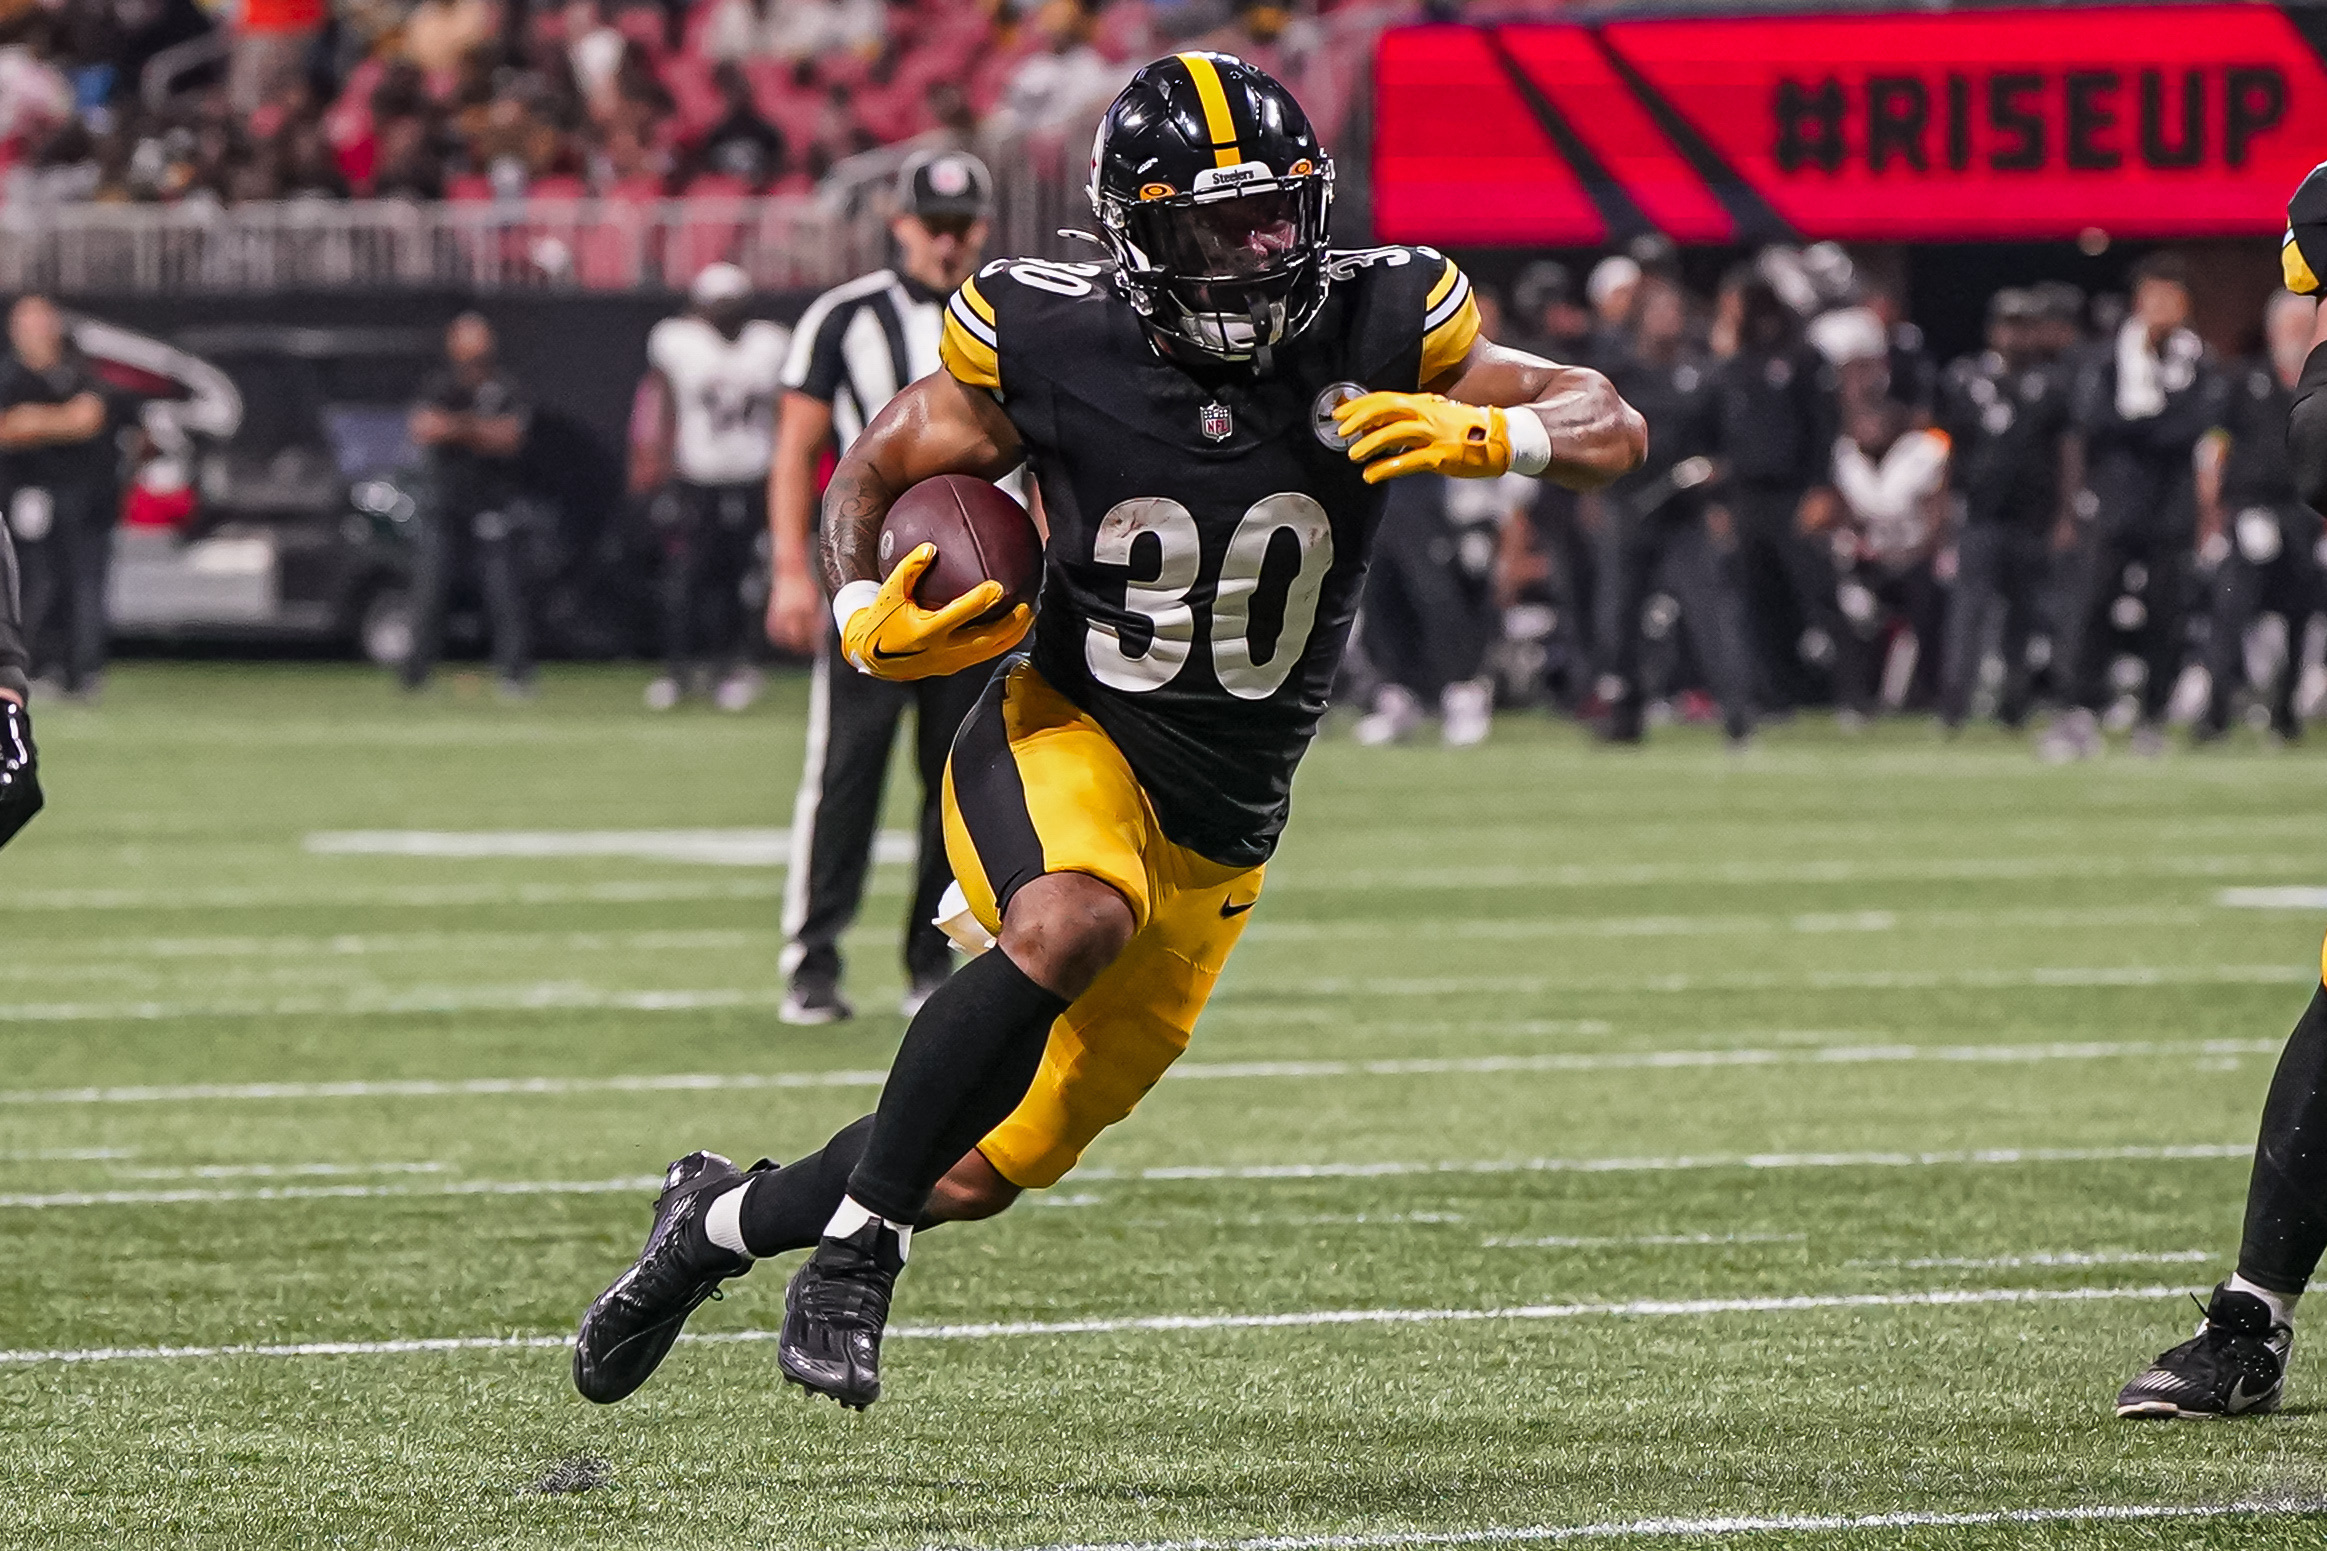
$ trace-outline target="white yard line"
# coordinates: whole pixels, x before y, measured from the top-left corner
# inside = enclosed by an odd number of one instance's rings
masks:
[[[1029,1551],[1382,1551],[1402,1547],[1454,1547],[1635,1539],[1710,1539],[1778,1533],[1842,1533],[1904,1529],[2209,1520],[2270,1517],[2313,1517],[2327,1512],[2327,1500],[2195,1505],[2112,1505],[1955,1511],[1905,1511],[1863,1515],[1756,1515],[1645,1518],[1591,1523],[1437,1531],[1416,1530],[1156,1541],[1055,1543]]]
[[[1232,1081],[1743,1068],[1917,1064],[2006,1065],[2127,1059],[2229,1057],[2278,1053],[2283,1040],[2076,1042],[2021,1045],[1942,1046],[1882,1045],[1724,1048],[1450,1057],[1178,1063],[1167,1075],[1166,1081]],[[384,1079],[310,1083],[194,1084],[46,1090],[0,1090],[0,1106],[491,1095],[547,1096],[607,1092],[700,1091],[880,1086],[887,1074],[866,1069],[766,1074],[675,1074],[589,1078]]]
[[[1904,1269],[1992,1269],[2038,1267],[2073,1267],[2216,1262],[2227,1258],[2219,1252],[2201,1249],[2163,1251],[2109,1250],[2087,1251],[2070,1250],[2029,1252],[1983,1257],[1941,1257],[1851,1261],[1847,1264],[1866,1267]]]
[[[120,958],[189,959],[285,958],[302,959],[401,954],[500,954],[518,951],[554,950],[580,953],[718,951],[754,947],[771,941],[778,933],[771,927],[686,930],[536,932],[496,931],[257,936],[155,936],[65,940],[40,946],[57,950],[60,962],[97,963]],[[27,977],[56,972],[36,961],[9,967]]]
[[[110,1171],[117,1177],[142,1180],[336,1177],[362,1175],[430,1175],[450,1172],[451,1164],[440,1161],[364,1163],[305,1162],[274,1164],[221,1164],[175,1167],[116,1168]]]
[[[1827,913],[1740,913],[1712,915],[1501,917],[1432,917],[1418,920],[1276,921],[1261,916],[1245,931],[1245,942],[1299,942],[1374,939],[1447,941],[1689,936],[1791,933],[1813,935],[1884,933],[1919,927],[1981,930],[2068,929],[2150,925],[2195,925],[2207,919],[2206,910],[2187,907],[2099,907],[2087,909],[1908,911],[1880,909]]]
[[[1722,1234],[1679,1234],[1624,1236],[1491,1237],[1482,1241],[1485,1247],[1498,1248],[1707,1247],[1744,1244],[1806,1243],[1806,1235],[1799,1233],[1747,1233]]]
[[[190,1001],[53,1002],[0,1005],[0,1022],[170,1021],[207,1018],[424,1016],[487,1011],[600,1010],[639,1012],[675,1012],[780,1006],[785,994],[782,987],[726,988],[610,989],[569,982],[540,982],[520,985],[412,988],[336,995]]]
[[[2251,1158],[2252,1144],[2005,1149],[1927,1153],[1847,1152],[1816,1154],[1717,1154],[1658,1157],[1551,1158],[1418,1162],[1371,1162],[1160,1166],[1128,1171],[1099,1168],[1079,1170],[1072,1177],[1077,1184],[1108,1182],[1249,1182],[1549,1173],[1608,1173],[1984,1166],[2131,1161],[2183,1162]],[[659,1190],[660,1175],[585,1181],[463,1180],[422,1184],[364,1184],[235,1188],[185,1188],[0,1194],[0,1209],[40,1210],[90,1207],[496,1195],[575,1195]]]
[[[614,904],[771,900],[780,896],[781,884],[770,879],[624,880],[581,884],[480,882],[463,884],[260,886],[213,885],[176,888],[119,888],[23,889],[0,891],[0,912],[54,913],[104,910],[207,911],[235,909],[396,907],[433,909],[527,905]],[[893,892],[884,880],[876,880],[871,893]]]
[[[1580,1318],[1695,1318],[1732,1314],[2065,1303],[2180,1298],[2199,1290],[2181,1287],[2147,1286],[2073,1289],[1944,1289],[1895,1293],[1773,1296],[1513,1306],[1495,1308],[1353,1309],[1261,1314],[1228,1313],[1108,1317],[1075,1320],[984,1322],[891,1326],[888,1338],[957,1341],[1095,1334],[1171,1333],[1234,1330],[1558,1320]],[[69,1350],[0,1350],[0,1364],[220,1358],[396,1355],[465,1350],[520,1350],[570,1347],[572,1336],[533,1335],[254,1345],[122,1347]],[[765,1329],[681,1335],[680,1341],[710,1345],[768,1342],[779,1333]]]
[[[663,829],[620,831],[359,831],[310,833],[301,844],[308,854],[474,859],[543,858],[618,858],[747,867],[787,866],[791,849],[790,830],[774,828],[739,829]],[[916,853],[916,836],[904,830],[883,830],[875,838],[874,861],[886,864],[911,863]]]
[[[1778,1170],[1837,1168],[1902,1168],[2128,1161],[2190,1161],[2252,1158],[2252,1143],[2152,1146],[2009,1148],[1945,1151],[1728,1154],[1423,1162],[1392,1161],[1237,1165],[1174,1165],[1119,1172],[1103,1168],[1078,1170],[1075,1179],[1091,1182],[1111,1180],[1175,1181],[1369,1178],[1461,1174],[1680,1172],[1723,1169]]]
[[[334,1185],[261,1187],[245,1189],[188,1187],[184,1188],[0,1194],[0,1209],[40,1210],[108,1206],[132,1206],[327,1200],[477,1196],[577,1195],[658,1191],[663,1181],[660,1174],[589,1181],[529,1181],[461,1180],[418,1186],[390,1185]]]
[[[2306,911],[2327,910],[2327,887],[2304,885],[2226,888],[2217,893],[2216,902],[2220,907],[2267,910]]]
[[[1531,996],[1759,991],[1914,991],[1939,989],[2138,988],[2178,985],[2296,985],[2317,983],[2318,966],[2304,963],[2170,966],[2056,966],[2009,970],[1895,971],[1724,972],[1612,978],[1493,975],[1381,978],[1337,977],[1231,985],[1217,994],[1224,1000],[1239,1000],[1248,995],[1351,995],[1369,997],[1443,997],[1486,994]]]

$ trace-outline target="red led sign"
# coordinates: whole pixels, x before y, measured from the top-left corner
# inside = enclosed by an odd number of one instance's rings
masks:
[[[1377,77],[1376,223],[1389,241],[1592,243],[1612,228],[1655,226],[1686,242],[1745,236],[1925,240],[2069,237],[2090,226],[2128,237],[2275,232],[2289,191],[2327,151],[2327,71],[2285,16],[2272,6],[2228,4],[1960,12],[1931,15],[1692,19],[1563,26],[1406,28],[1384,35]],[[1499,181],[1519,139],[1562,162],[1557,201]]]

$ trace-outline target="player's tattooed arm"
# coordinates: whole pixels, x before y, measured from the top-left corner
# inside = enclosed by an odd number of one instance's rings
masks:
[[[1501,407],[1512,413],[1529,413],[1541,423],[1550,440],[1550,460],[1541,476],[1568,489],[1595,490],[1636,469],[1646,456],[1648,429],[1642,415],[1624,400],[1604,374],[1585,368],[1563,365],[1480,338],[1458,364],[1424,389],[1467,404]]]
[[[879,535],[890,506],[913,484],[948,473],[998,480],[1019,464],[1024,451],[1015,428],[991,394],[964,384],[942,370],[900,391],[841,457],[823,498],[822,564],[828,585],[834,593],[852,581],[879,581]]]

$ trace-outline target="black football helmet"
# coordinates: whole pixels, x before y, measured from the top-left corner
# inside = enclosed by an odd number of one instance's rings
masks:
[[[1277,80],[1242,60],[1220,53],[1186,52],[1154,62],[1139,71],[1103,116],[1094,145],[1088,193],[1125,296],[1159,334],[1213,358],[1269,365],[1269,349],[1308,327],[1323,305],[1329,281],[1326,258],[1333,181],[1332,164],[1297,101]]]

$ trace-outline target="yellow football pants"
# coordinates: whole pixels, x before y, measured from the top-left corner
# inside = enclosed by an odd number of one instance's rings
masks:
[[[998,939],[1003,912],[1018,888],[1047,872],[1080,872],[1119,890],[1134,912],[1136,931],[1122,955],[1055,1021],[1033,1086],[1014,1112],[984,1138],[978,1148],[1006,1180],[1026,1188],[1048,1187],[1067,1174],[1100,1131],[1126,1117],[1181,1053],[1261,889],[1263,868],[1237,869],[1209,861],[1163,836],[1149,801],[1113,740],[1021,659],[1000,673],[963,726],[946,769],[942,813],[948,856],[976,920]]]

